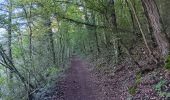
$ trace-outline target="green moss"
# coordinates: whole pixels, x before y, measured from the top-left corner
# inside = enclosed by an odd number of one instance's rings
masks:
[[[164,68],[166,69],[170,69],[170,55],[169,55],[166,60],[166,62]]]

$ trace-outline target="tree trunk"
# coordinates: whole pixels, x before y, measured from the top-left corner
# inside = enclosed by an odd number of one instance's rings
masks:
[[[125,0],[126,3],[129,10],[130,15],[132,23],[133,32],[137,37],[138,35],[136,31],[137,30],[136,27],[135,16],[134,18],[133,12],[128,2],[128,0]],[[135,12],[136,11],[135,8],[135,4],[136,3],[132,2],[134,7]],[[134,40],[137,41],[137,38]]]
[[[46,23],[46,25],[48,29],[48,33],[50,44],[50,50],[52,55],[53,61],[54,66],[56,63],[56,56],[55,52],[54,45],[53,33],[51,27],[51,23],[52,23],[50,19],[48,19]]]
[[[115,28],[117,31],[117,24],[115,10],[114,5],[115,7],[115,1],[114,0],[110,0],[111,8],[112,8],[111,13],[111,21],[114,29]]]
[[[9,12],[8,17],[8,29],[7,27],[8,33],[8,55],[10,60],[13,61],[12,52],[11,44],[12,38],[12,2],[10,0],[8,1],[9,7],[9,8],[8,12],[9,10],[8,14]],[[12,83],[12,76],[13,78],[12,74],[13,72],[11,69],[10,72],[10,78]]]
[[[98,55],[101,51],[100,50],[100,46],[98,40],[98,35],[96,31],[96,27],[93,28],[93,33],[91,33],[95,36],[94,39],[96,40],[93,40],[97,43],[95,44],[97,48],[97,53]],[[96,25],[94,24],[96,24],[95,14],[92,10],[91,18],[92,20],[92,24]]]
[[[9,9],[8,22],[8,55],[11,61],[12,61],[12,52],[11,47],[12,35],[11,37],[12,29],[12,5],[10,1],[9,2]]]
[[[150,25],[151,29],[151,33],[153,30],[153,35],[155,39],[158,46],[158,47],[160,54],[160,58],[165,59],[167,56],[169,52],[168,49],[169,51],[169,45],[166,35],[165,30],[164,32],[163,27],[159,12],[155,1],[153,0],[141,0],[145,11],[147,15],[147,17],[151,26]]]
[[[4,50],[0,44],[0,56],[1,56],[4,63],[2,63],[0,64],[7,68],[11,71],[13,71],[17,76],[18,74],[18,76],[21,80],[23,83],[24,84],[26,84],[30,86],[32,90],[33,88],[34,90],[34,86],[28,82],[28,79],[27,81],[23,75],[22,77],[22,75],[18,70],[10,59],[4,51]]]
[[[96,45],[97,47],[96,42],[97,44],[96,40],[95,31],[94,33],[95,27],[93,27],[86,25],[86,29],[88,30],[89,42],[90,51],[91,53],[95,53],[95,48],[97,48]],[[87,14],[90,13],[92,14],[91,11],[87,11],[87,9],[85,9],[85,22],[90,23],[91,23],[92,20],[96,20],[95,19],[91,19],[92,16]]]

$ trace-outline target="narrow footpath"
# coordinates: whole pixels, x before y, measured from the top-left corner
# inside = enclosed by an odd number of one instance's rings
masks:
[[[96,100],[93,92],[94,86],[94,85],[90,77],[91,77],[91,74],[87,68],[86,64],[79,58],[75,56],[73,56],[71,62],[71,66],[70,70],[69,70],[66,78],[62,83],[62,87],[61,87],[63,90],[63,100]]]

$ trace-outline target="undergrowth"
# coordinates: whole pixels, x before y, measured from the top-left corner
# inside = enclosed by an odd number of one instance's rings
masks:
[[[156,90],[160,97],[163,97],[167,99],[167,98],[170,98],[170,92],[168,91],[166,91],[167,85],[168,85],[168,81],[166,80],[161,80],[161,81],[157,83],[154,87],[155,91]],[[168,99],[168,100],[169,100],[170,99]]]
[[[128,91],[131,95],[135,95],[136,94],[138,85],[141,83],[142,79],[142,73],[141,72],[137,72],[136,75],[135,80],[135,84],[133,86],[129,87]]]
[[[166,69],[170,69],[170,55],[169,55],[166,60],[164,68]]]

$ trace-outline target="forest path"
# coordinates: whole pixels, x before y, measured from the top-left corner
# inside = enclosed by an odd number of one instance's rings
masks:
[[[132,85],[133,85],[134,81],[135,70],[133,70],[137,67],[132,68],[131,65],[131,63],[126,63],[127,62],[129,62],[128,58],[127,61],[119,66],[119,68],[114,74],[100,73],[95,69],[91,66],[93,66],[93,63],[87,60],[82,59],[76,56],[72,56],[71,61],[70,67],[65,73],[64,77],[62,77],[60,81],[57,83],[55,89],[54,87],[54,92],[52,89],[52,93],[48,93],[46,97],[50,98],[48,99],[38,99],[41,100],[126,100],[129,98],[131,98],[131,96],[128,92],[128,87]]]
[[[71,60],[71,67],[68,72],[66,77],[62,83],[62,87],[61,87],[63,91],[63,93],[62,100],[96,100],[94,95],[94,91],[93,91],[95,87],[94,88],[94,83],[91,78],[91,74],[89,69],[87,68],[87,64],[85,64],[85,61],[84,61],[78,57],[74,56],[73,56]]]

